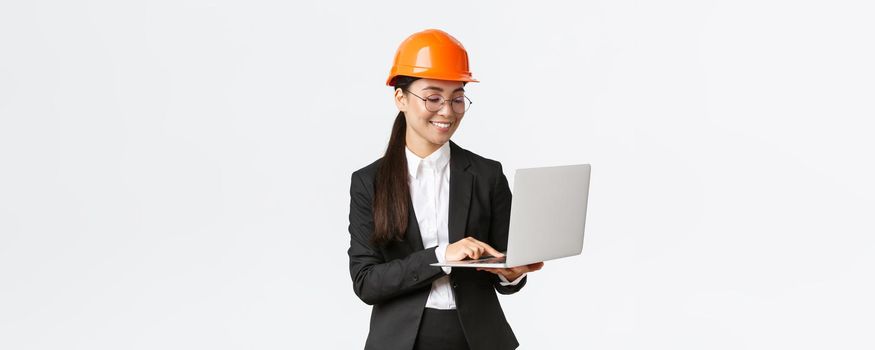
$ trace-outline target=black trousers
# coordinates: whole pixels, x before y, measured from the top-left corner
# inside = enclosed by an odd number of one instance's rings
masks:
[[[460,321],[457,310],[445,310],[426,308],[425,307],[415,343],[414,350],[468,350],[469,348]]]

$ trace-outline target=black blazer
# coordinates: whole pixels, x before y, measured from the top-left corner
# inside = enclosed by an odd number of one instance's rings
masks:
[[[373,306],[365,349],[413,349],[420,321],[433,281],[445,275],[442,268],[428,265],[437,262],[435,247],[424,249],[411,199],[409,222],[404,241],[374,247],[369,241],[374,229],[372,206],[374,195],[374,179],[380,159],[354,172],[351,179],[349,220],[350,244],[348,251],[353,288],[358,297],[366,303]],[[469,235],[486,243],[500,251],[506,251],[511,205],[511,193],[500,163],[477,155],[450,142],[450,164],[448,230],[451,244]],[[450,277],[458,313],[471,349],[515,349],[518,342],[504,315],[496,293],[511,294],[520,290],[526,283],[527,277],[514,286],[501,286],[497,275],[472,268],[453,268]]]

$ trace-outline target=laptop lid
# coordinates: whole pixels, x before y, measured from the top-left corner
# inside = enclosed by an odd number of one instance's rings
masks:
[[[515,172],[506,262],[508,266],[516,266],[580,254],[582,250],[591,168],[590,164],[519,169]]]

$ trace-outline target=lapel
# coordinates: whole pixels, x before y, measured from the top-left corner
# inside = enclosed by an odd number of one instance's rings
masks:
[[[453,243],[465,237],[465,228],[468,216],[473,186],[474,175],[467,171],[470,161],[460,147],[451,140],[450,145],[450,169],[448,215],[448,242]],[[408,198],[409,213],[407,237],[415,252],[424,249],[420,231],[411,198]]]
[[[467,171],[470,161],[460,147],[453,142],[449,140],[451,153],[450,161],[449,198],[448,228],[449,242],[453,243],[465,237],[465,229],[467,221],[473,186],[474,175]]]
[[[424,248],[422,241],[420,228],[419,228],[412,200],[408,195],[408,224],[407,239],[411,246],[414,252],[415,251],[423,250]]]

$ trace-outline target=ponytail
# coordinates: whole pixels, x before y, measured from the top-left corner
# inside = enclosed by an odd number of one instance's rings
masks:
[[[405,114],[399,111],[395,119],[386,151],[378,168],[375,181],[374,214],[374,231],[371,241],[376,245],[382,245],[390,242],[403,240],[408,226],[410,192],[408,181],[408,168],[405,149],[406,145],[406,123]],[[403,76],[397,76],[394,88],[406,90],[409,85],[418,78]]]

